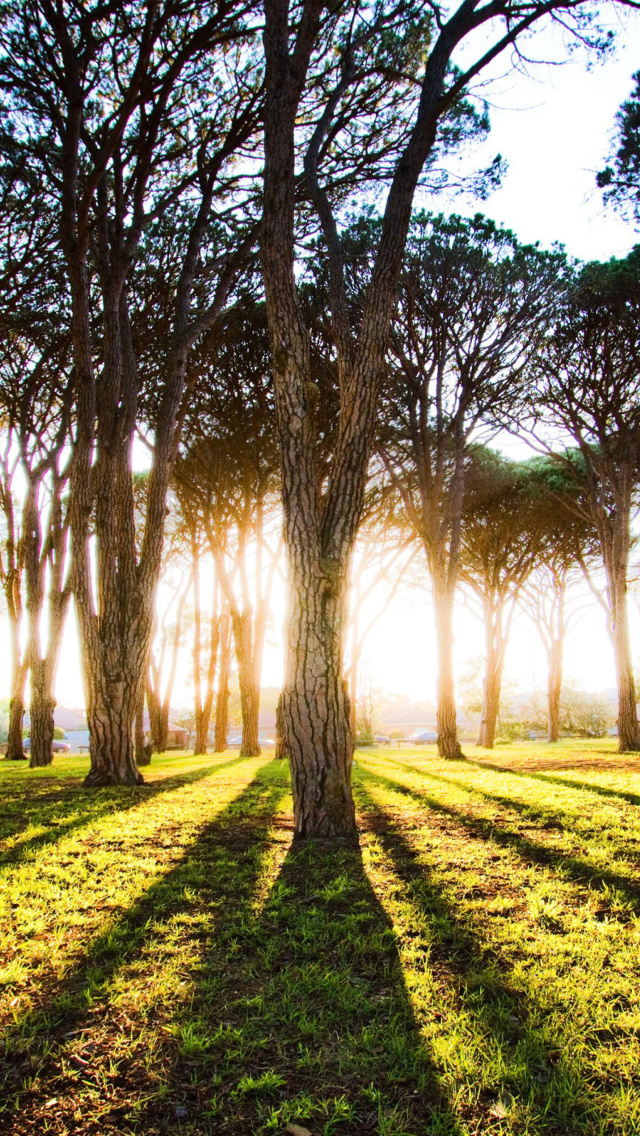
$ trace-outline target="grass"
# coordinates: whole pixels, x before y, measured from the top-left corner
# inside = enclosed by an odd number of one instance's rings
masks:
[[[88,758],[62,757],[47,771],[0,763],[0,1008],[3,1036],[0,1130],[15,1133],[143,1133],[154,1136],[279,1134],[291,1123],[320,1136],[508,1136],[636,1136],[640,1131],[640,868],[640,761],[613,753],[611,743],[508,746],[465,762],[439,762],[430,748],[359,752],[354,778],[361,829],[361,849],[292,846],[288,771],[283,761],[177,755],[153,761],[144,786],[96,792],[81,787]]]

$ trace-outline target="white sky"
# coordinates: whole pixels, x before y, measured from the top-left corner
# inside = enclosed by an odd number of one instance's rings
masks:
[[[484,165],[499,151],[510,165],[502,188],[483,204],[457,199],[451,208],[469,214],[481,211],[512,228],[522,240],[548,246],[559,240],[574,257],[602,259],[627,253],[640,237],[629,224],[603,208],[600,194],[595,188],[595,174],[606,162],[615,113],[632,88],[631,74],[640,67],[640,18],[634,17],[621,27],[615,56],[587,71],[581,58],[558,67],[532,68],[529,76],[517,74],[501,80],[485,93],[492,103],[492,133],[481,151],[474,152],[474,164]],[[412,592],[399,595],[372,632],[363,656],[373,684],[390,693],[404,693],[415,699],[433,698],[435,687],[435,655],[429,595]],[[566,673],[590,690],[614,686],[613,660],[602,614],[594,603],[593,610],[584,615],[569,637],[566,652]],[[522,616],[514,626],[506,671],[525,689],[545,686],[545,658],[535,631]],[[57,694],[59,702],[70,707],[84,704],[74,622],[71,615],[59,667]],[[456,629],[457,666],[459,673],[484,649],[481,623],[462,609],[458,613]],[[265,650],[264,685],[278,685],[281,679],[281,647],[274,643]],[[186,661],[175,692],[174,705],[190,705],[191,697]],[[5,650],[0,650],[0,693],[9,696],[8,642],[4,635]],[[632,639],[640,647],[640,620],[636,604],[631,603]],[[274,614],[274,628],[281,627],[283,598],[280,594]],[[518,443],[506,446],[514,456],[522,452]],[[540,55],[548,44],[538,46]]]

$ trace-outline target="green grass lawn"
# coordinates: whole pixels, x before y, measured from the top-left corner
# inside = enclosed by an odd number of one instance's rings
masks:
[[[89,759],[60,756],[47,771],[0,763],[0,937],[3,1049],[0,1130],[15,1133],[276,1134],[295,1124],[319,1136],[462,1136],[491,1133],[566,1136],[640,1133],[640,760],[616,755],[611,742],[508,745],[463,763],[438,761],[432,749],[361,751],[355,773],[362,848],[290,847],[292,829],[287,764],[269,758],[171,756],[152,763],[143,786],[95,792],[81,787]]]

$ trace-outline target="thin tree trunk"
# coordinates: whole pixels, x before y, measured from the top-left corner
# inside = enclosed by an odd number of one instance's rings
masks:
[[[258,738],[259,720],[260,688],[256,673],[252,627],[252,611],[241,612],[234,610],[231,615],[235,648],[238,665],[238,675],[240,691],[242,726],[242,739],[240,757],[258,756],[261,752]]]
[[[289,747],[287,741],[285,727],[285,722],[282,709],[282,692],[279,693],[276,709],[275,742],[275,759],[288,759],[290,755]]]
[[[315,571],[303,571],[294,554],[290,568],[290,617],[288,629],[287,670],[282,696],[282,704],[290,753],[296,838],[356,838],[355,812],[350,782],[353,754],[353,746],[349,720],[349,701],[343,677],[342,646],[346,591],[346,562],[334,573],[317,565]]]
[[[490,602],[485,601],[485,626],[486,648],[485,674],[483,688],[482,714],[478,745],[491,750],[494,746],[496,727],[499,713],[502,677],[506,639],[503,630],[503,614],[501,601],[498,599]]]
[[[548,741],[553,744],[559,740],[560,710],[563,668],[563,638],[554,638],[550,646],[549,655],[548,686]]]
[[[619,752],[634,752],[640,749],[640,735],[636,699],[635,683],[631,658],[628,622],[626,574],[625,569],[610,573],[609,587],[611,604],[612,625],[611,629],[616,671],[618,692],[618,744]]]
[[[134,735],[135,755],[136,765],[142,766],[150,764],[151,756],[151,747],[145,745],[144,716],[145,694],[145,687],[143,682],[140,689],[136,711]]]
[[[194,756],[207,753],[208,737],[213,705],[216,663],[220,636],[220,623],[217,614],[217,583],[214,579],[212,610],[210,625],[209,655],[204,698],[202,694],[201,656],[202,652],[201,633],[201,613],[199,579],[199,559],[197,543],[194,539],[192,550],[194,587],[194,645],[193,650],[195,701],[195,733]]]
[[[225,611],[220,620],[220,662],[215,714],[214,753],[221,753],[226,751],[229,722],[228,704],[230,695],[229,684],[231,665],[231,629],[229,613]]]
[[[20,660],[14,670],[12,690],[10,701],[8,734],[6,760],[26,760],[23,744],[23,728],[25,709],[25,691],[28,672],[28,666],[24,660]]]
[[[453,612],[454,594],[452,589],[434,577],[433,582],[433,595],[438,663],[436,705],[438,754],[445,759],[456,760],[464,757],[458,740],[454,674],[453,669]]]

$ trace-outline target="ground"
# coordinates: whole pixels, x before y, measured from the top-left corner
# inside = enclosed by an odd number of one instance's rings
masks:
[[[0,829],[1,1009],[4,1030],[0,1130],[15,1133],[261,1136],[296,1124],[318,1136],[462,1136],[492,1133],[527,1135],[640,1134],[640,863],[640,760],[615,755],[611,742],[509,746],[462,762],[439,762],[431,749],[361,751],[355,769],[361,850],[313,846],[294,850],[286,763],[265,758],[171,756],[152,763],[143,786],[99,792],[81,787],[88,759],[60,756],[48,771],[0,763]]]

